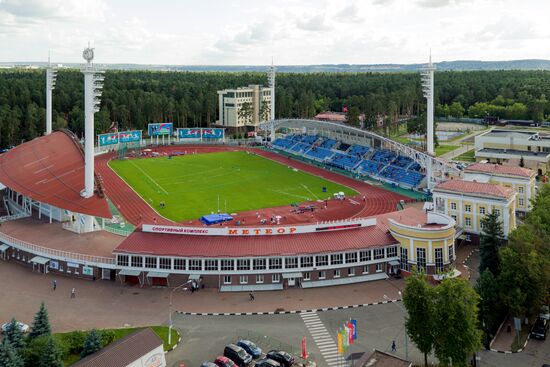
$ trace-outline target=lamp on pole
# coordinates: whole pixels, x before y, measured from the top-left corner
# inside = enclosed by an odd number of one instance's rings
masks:
[[[406,327],[405,329],[405,359],[409,360],[408,359],[408,337]],[[405,312],[406,312],[404,308],[396,303],[395,302],[396,307],[398,307],[403,313],[404,318],[405,316]],[[386,295],[383,296],[386,301],[388,301],[390,300],[388,296]],[[402,298],[402,294],[401,291],[398,291],[399,296]]]
[[[188,280],[187,282],[180,285],[176,287],[170,292],[169,303],[169,326],[168,341],[168,345],[171,345],[171,332],[173,327],[172,318],[172,298],[175,291],[181,288],[184,290],[187,290],[187,288],[183,288],[190,282]]]

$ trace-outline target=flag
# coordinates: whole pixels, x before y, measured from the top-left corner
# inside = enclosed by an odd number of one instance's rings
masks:
[[[350,321],[353,327],[353,339],[356,340],[357,338],[357,320],[355,319],[351,319]]]
[[[344,353],[344,351],[342,333],[339,331],[337,335],[338,353],[343,355]]]
[[[345,350],[348,346],[349,348],[349,330],[348,330],[346,325],[344,325],[343,332],[343,340],[344,348]]]
[[[302,353],[301,357],[304,359],[307,359],[308,357],[306,345],[306,338],[307,337],[303,336],[302,341]]]
[[[348,327],[349,333],[348,337],[349,343],[350,345],[354,343],[353,332],[353,325],[350,320],[348,323]]]

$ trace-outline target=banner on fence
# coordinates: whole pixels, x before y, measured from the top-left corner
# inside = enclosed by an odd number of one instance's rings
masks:
[[[148,135],[151,136],[171,135],[173,131],[173,123],[151,123],[149,124],[148,125]]]
[[[108,134],[104,134],[98,135],[98,144],[100,147],[104,146],[115,145],[119,143],[118,133],[106,133]]]
[[[124,143],[137,142],[141,141],[142,137],[142,133],[139,129],[134,131],[129,131],[119,132],[119,136],[118,138],[120,143]]]
[[[178,128],[177,130],[179,139],[222,139],[224,135],[224,129],[220,128]]]

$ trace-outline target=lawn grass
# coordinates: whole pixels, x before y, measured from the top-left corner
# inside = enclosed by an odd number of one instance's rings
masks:
[[[440,156],[454,150],[459,148],[459,146],[453,145],[439,145],[439,146],[435,148],[435,154],[436,156]]]
[[[455,157],[454,160],[466,162],[475,162],[475,149],[472,149],[468,151]]]
[[[232,213],[278,206],[330,197],[333,193],[342,191],[349,196],[357,194],[354,190],[301,171],[296,171],[284,165],[244,151],[186,155],[170,158],[164,157],[143,159],[119,160],[110,161],[109,165],[147,202],[164,217],[176,221],[196,219],[203,215],[219,211]],[[165,207],[161,209],[160,202],[165,202]],[[327,193],[322,192],[323,187],[327,187]]]

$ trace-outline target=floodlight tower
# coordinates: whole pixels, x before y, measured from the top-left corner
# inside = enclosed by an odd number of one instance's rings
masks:
[[[52,130],[52,91],[55,87],[57,72],[56,68],[51,65],[50,61],[50,57],[48,54],[48,65],[46,69],[46,135],[51,134]]]
[[[88,46],[83,52],[83,57],[88,63],[82,67],[81,71],[84,75],[84,101],[85,123],[85,187],[81,194],[84,198],[89,198],[93,196],[94,192],[94,144],[95,140],[94,133],[94,114],[99,111],[100,100],[104,77],[102,74],[104,72],[95,68],[92,62],[94,57],[94,49]],[[85,231],[93,231],[93,217],[86,215],[85,222]]]
[[[274,124],[275,116],[275,90],[276,68],[274,65],[273,60],[272,58],[272,63],[268,71],[268,85],[270,89],[271,93],[270,113],[271,127],[271,133],[270,131],[272,142],[275,138]]]
[[[433,156],[434,154],[434,86],[434,73],[435,67],[432,63],[431,56],[430,52],[429,63],[425,67],[421,69],[422,87],[424,96],[427,100],[427,127],[426,131],[427,137],[427,153]]]

